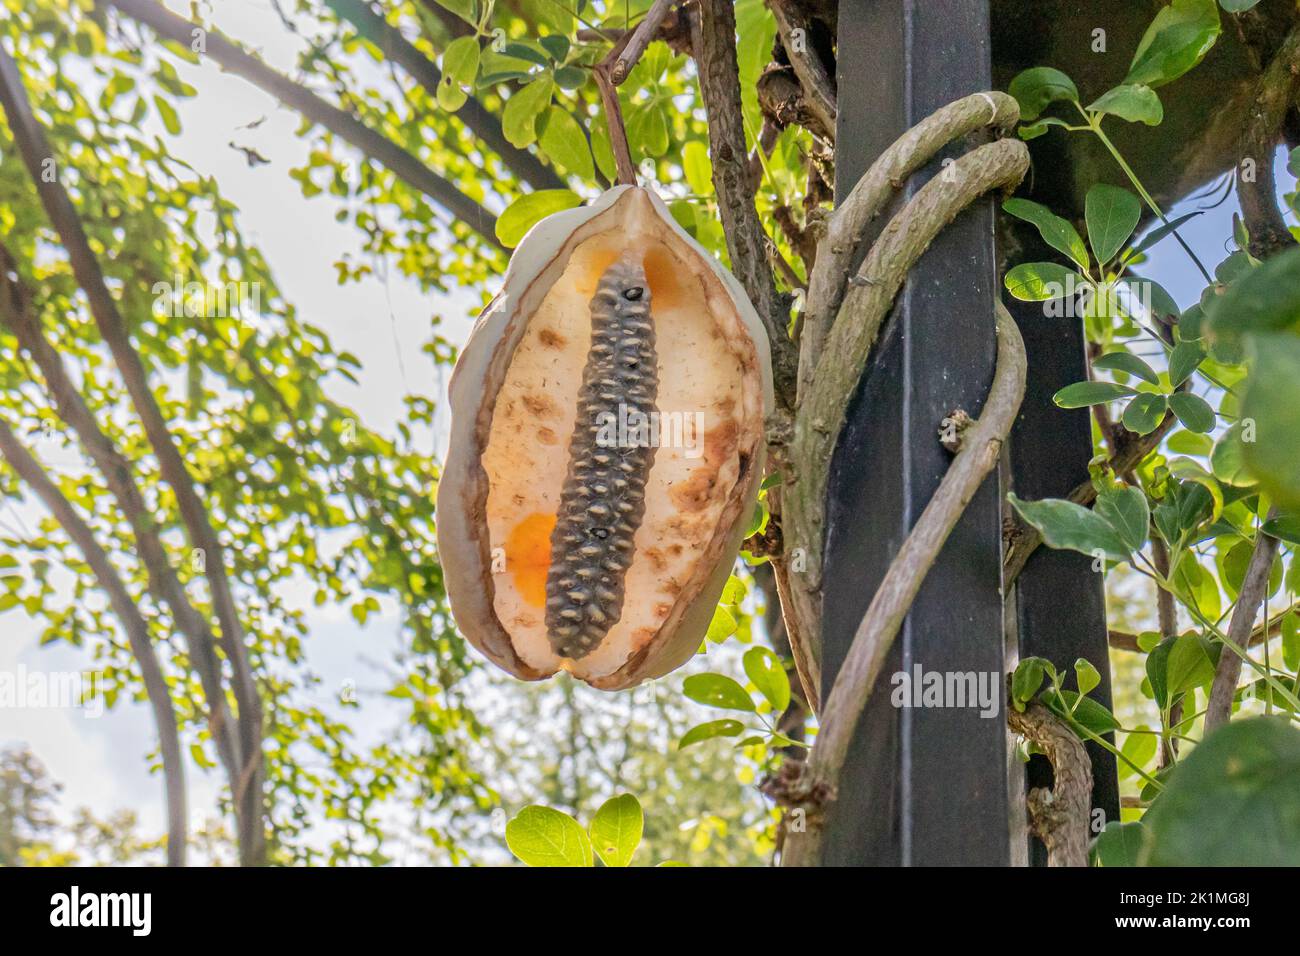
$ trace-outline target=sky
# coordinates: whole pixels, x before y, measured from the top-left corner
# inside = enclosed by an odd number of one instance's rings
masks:
[[[434,313],[444,317],[444,335],[460,342],[469,329],[469,296],[424,293],[393,269],[387,281],[373,275],[340,288],[332,263],[346,252],[361,255],[354,229],[335,221],[336,201],[326,194],[305,200],[286,172],[304,161],[308,146],[295,136],[300,118],[242,80],[209,66],[181,66],[181,77],[198,88],[198,96],[181,104],[183,131],[173,150],[203,174],[215,176],[226,198],[238,205],[246,239],[261,248],[286,299],[297,306],[301,318],[326,330],[337,349],[353,352],[363,362],[356,386],[332,376],[333,397],[355,408],[366,425],[391,435],[403,412],[402,395],[412,392],[442,396],[445,379],[422,351]],[[164,826],[160,778],[149,773],[143,756],[153,737],[151,717],[143,705],[123,704],[98,719],[67,708],[0,709],[0,746],[20,741],[31,747],[65,789],[63,810],[85,805],[102,816],[124,806],[138,811],[146,832],[160,832]],[[399,645],[396,610],[388,604],[361,629],[342,607],[315,608],[306,592],[298,596],[311,634],[306,650],[313,670],[322,676],[325,696],[354,680],[366,706],[350,715],[363,737],[381,735],[395,713],[378,694],[384,685],[374,663],[389,658]],[[268,0],[220,0],[216,21],[226,34],[244,42],[280,71],[292,72],[297,42],[282,26]],[[38,647],[39,628],[20,609],[0,614],[0,672],[79,670],[87,665],[82,652],[63,645]],[[1175,242],[1166,240],[1156,247],[1143,273],[1163,284],[1184,308],[1196,300],[1202,280]],[[1182,227],[1183,235],[1210,268],[1226,256],[1236,195]],[[197,818],[211,814],[220,779],[190,767],[190,802]],[[243,154],[228,145],[232,140],[261,152],[271,163],[250,169]],[[0,509],[0,521],[32,520],[11,507]],[[1295,184],[1279,161],[1279,185],[1290,190]],[[189,9],[185,0],[169,0],[167,6],[183,14]],[[1185,202],[1168,212],[1171,218],[1198,207]],[[264,117],[257,129],[242,128]]]

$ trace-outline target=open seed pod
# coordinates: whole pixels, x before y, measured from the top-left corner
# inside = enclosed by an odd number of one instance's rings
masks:
[[[752,514],[764,463],[764,421],[773,401],[766,331],[737,281],[677,225],[659,198],[636,186],[610,189],[591,205],[549,216],[527,234],[511,259],[502,290],[480,316],[450,380],[452,427],[437,499],[438,544],[447,590],[459,630],[488,658],[519,678],[537,681],[564,670],[600,689],[620,689],[670,672],[699,648]]]

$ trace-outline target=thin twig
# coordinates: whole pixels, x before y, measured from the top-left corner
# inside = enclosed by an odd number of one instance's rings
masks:
[[[631,41],[635,34],[627,33],[616,42],[607,56],[593,67],[593,74],[604,108],[611,149],[615,162],[618,184],[637,186],[636,169],[632,159],[617,89],[612,77],[613,66],[624,49]]]
[[[840,776],[859,720],[893,642],[921,586],[951,532],[990,470],[996,465],[1023,398],[1026,370],[1025,350],[1017,327],[999,301],[996,305],[998,354],[993,383],[979,418],[962,433],[962,443],[936,491],[887,570],[855,634],[844,661],[837,674],[823,712],[822,725],[806,767],[789,802],[807,810],[804,831],[788,835],[785,865],[817,865],[820,861],[826,809],[835,799]]]
[[[648,45],[652,41],[674,0],[656,0],[640,23],[632,32],[630,37],[610,66],[609,77],[615,86],[621,85],[640,59]]]
[[[1255,617],[1268,592],[1270,574],[1279,544],[1278,539],[1259,530],[1229,625],[1227,636],[1230,641],[1244,652],[1253,628]],[[1222,648],[1211,690],[1203,727],[1207,734],[1229,720],[1243,661],[1235,650],[1225,644]],[[1269,514],[1270,519],[1278,513],[1274,508]]]
[[[476,232],[493,247],[505,249],[495,235],[496,217],[414,156],[383,135],[279,73],[229,40],[171,12],[152,0],[97,0],[152,28],[159,36],[190,48],[196,34],[204,37],[206,55],[228,72],[245,79],[341,138],[384,166],[400,179],[426,195]]]
[[[386,59],[398,65],[427,92],[431,98],[436,98],[442,74],[438,67],[363,0],[328,0],[328,5],[340,16],[352,23],[359,33],[381,49]],[[454,115],[475,135],[478,141],[496,153],[510,170],[535,189],[563,189],[568,185],[561,176],[541,162],[532,152],[514,146],[506,139],[499,118],[486,109],[477,98],[471,95]]]

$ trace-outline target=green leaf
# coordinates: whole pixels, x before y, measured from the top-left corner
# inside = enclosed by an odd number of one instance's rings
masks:
[[[1063,690],[1058,694],[1054,689],[1044,692],[1043,699],[1050,709],[1064,718],[1072,717],[1075,721],[1094,734],[1103,735],[1119,729],[1121,725],[1106,707],[1093,699],[1069,690]]]
[[[516,247],[529,230],[542,219],[555,213],[580,205],[582,201],[578,195],[570,190],[540,190],[521,196],[503,211],[496,224],[496,235],[506,247]]]
[[[687,698],[709,707],[750,712],[755,710],[753,702],[749,695],[738,682],[728,676],[712,673],[706,673],[688,676],[683,683],[683,692]]]
[[[659,158],[667,152],[669,141],[667,120],[661,103],[651,101],[633,109],[628,119],[627,130],[630,145],[634,151],[644,157]]]
[[[712,194],[712,168],[707,145],[703,140],[693,139],[684,144],[682,155],[683,170],[690,188],[696,196],[708,196]]]
[[[1280,623],[1284,663],[1287,668],[1293,672],[1300,668],[1300,614],[1293,610],[1284,615]]]
[[[1185,223],[1203,214],[1204,210],[1198,210],[1181,216],[1173,220],[1168,221],[1153,229],[1138,243],[1132,248],[1126,258],[1133,258],[1150,248],[1163,239],[1174,232]]]
[[[1054,262],[1037,262],[1018,265],[1008,271],[1004,279],[1005,286],[1014,297],[1023,301],[1043,301],[1073,294],[1089,283],[1076,272]]]
[[[1121,85],[1107,92],[1087,107],[1089,111],[1112,115],[1130,122],[1141,122],[1151,126],[1159,125],[1163,119],[1163,107],[1157,94],[1150,87],[1139,85]]]
[[[1102,355],[1093,361],[1093,367],[1111,370],[1118,370],[1138,377],[1154,385],[1160,384],[1158,374],[1142,359],[1131,353],[1123,351],[1115,351]]]
[[[1125,81],[1129,84],[1145,84],[1154,88],[1169,83],[1181,76],[1198,64],[1214,44],[1221,30],[1220,20],[1215,0],[1174,0],[1156,15],[1139,44]]]
[[[1079,95],[1075,84],[1065,73],[1050,67],[1034,67],[1023,71],[1015,76],[1008,87],[1008,91],[1019,103],[1021,120],[1028,121],[1038,118],[1046,107],[1057,101],[1079,102]]]
[[[1098,493],[1095,509],[1114,529],[1119,537],[1129,549],[1135,551],[1141,549],[1145,543],[1149,532],[1150,513],[1146,495],[1138,488],[1130,486],[1119,486],[1105,489]]]
[[[1012,698],[1018,702],[1026,702],[1032,699],[1037,693],[1042,684],[1045,673],[1045,659],[1038,657],[1028,657],[1019,662],[1012,676]]]
[[[1053,548],[1074,550],[1090,555],[1099,550],[1112,560],[1125,561],[1129,556],[1129,549],[1108,521],[1099,514],[1065,499],[1049,499],[1033,502],[1022,501],[1013,494],[1008,494],[1008,499],[1021,517],[1041,533],[1046,544]]]
[[[1213,297],[1205,310],[1203,332],[1216,344],[1235,346],[1243,335],[1260,332],[1276,332],[1300,326],[1300,247],[1274,256],[1230,285],[1222,295]]]
[[[738,624],[734,616],[727,608],[720,606],[715,609],[706,634],[706,641],[717,644],[724,641],[738,630]]]
[[[1163,710],[1169,706],[1170,698],[1167,679],[1169,655],[1177,639],[1173,636],[1163,640],[1148,654],[1145,664],[1145,672],[1152,689],[1154,699],[1158,706]]]
[[[1178,637],[1170,650],[1166,667],[1167,694],[1174,695],[1209,684],[1214,678],[1215,668],[1199,636],[1194,633],[1187,633]]]
[[[1096,184],[1088,192],[1085,199],[1085,217],[1090,245],[1099,262],[1106,263],[1121,251],[1131,236],[1141,216],[1141,204],[1138,198],[1125,189],[1103,184]]]
[[[782,713],[789,704],[791,695],[790,683],[786,672],[777,656],[765,647],[754,647],[747,651],[743,657],[743,668],[748,678],[771,705],[776,714]]]
[[[1047,244],[1066,255],[1084,270],[1089,268],[1090,262],[1085,244],[1072,224],[1066,220],[1055,215],[1046,207],[1026,199],[1013,198],[1003,202],[1003,208],[1008,214],[1034,225]]]
[[[1169,359],[1169,369],[1170,387],[1176,389],[1194,373],[1206,356],[1204,349],[1197,343],[1193,341],[1185,341],[1178,344],[1171,353]]]
[[[477,36],[465,36],[453,40],[444,50],[441,63],[442,75],[437,87],[436,97],[440,107],[451,112],[458,110],[467,101],[467,89],[472,88],[478,72],[480,52]]]
[[[644,822],[642,809],[636,797],[628,792],[608,800],[600,807],[592,819],[590,826],[591,843],[596,853],[607,867],[628,867],[642,838]]]
[[[1157,735],[1150,733],[1147,725],[1141,725],[1127,735],[1120,751],[1131,764],[1121,760],[1118,764],[1118,775],[1121,780],[1138,773],[1133,767],[1144,768],[1155,755],[1158,741]]]
[[[527,84],[511,96],[505,106],[502,116],[502,129],[507,140],[516,148],[525,148],[537,139],[536,120],[551,103],[553,85],[550,76],[544,76]]]
[[[1261,0],[1219,0],[1220,4],[1225,11],[1233,13],[1243,12],[1251,9],[1258,4]]]
[[[1101,684],[1101,678],[1099,672],[1091,662],[1084,658],[1078,658],[1074,665],[1078,690],[1080,694],[1085,696]]]
[[[1300,513],[1289,513],[1279,515],[1264,522],[1261,527],[1264,533],[1293,545],[1300,545]]]
[[[1194,432],[1205,433],[1212,431],[1215,425],[1216,417],[1212,408],[1203,398],[1188,392],[1177,392],[1168,398],[1169,407],[1184,426]]]
[[[1125,428],[1140,435],[1148,434],[1156,429],[1164,417],[1167,406],[1167,398],[1162,395],[1144,393],[1136,396],[1124,410],[1121,420]]]
[[[1231,721],[1210,733],[1176,766],[1166,788],[1144,818],[1151,831],[1151,844],[1144,862],[1152,866],[1300,866],[1300,732],[1279,718],[1258,717]]]
[[[177,112],[169,101],[159,95],[154,95],[152,99],[167,132],[173,136],[179,135],[181,131],[181,126]]]
[[[1300,456],[1297,452],[1297,438],[1300,434],[1300,337],[1288,334],[1253,335],[1251,369],[1242,408],[1242,426],[1254,423],[1254,441],[1245,441],[1245,430],[1242,445],[1245,463],[1264,489],[1270,493],[1278,504],[1288,508],[1300,507]]]
[[[592,848],[587,832],[569,815],[545,806],[528,805],[506,824],[506,843],[513,854],[523,862],[533,867],[589,867],[593,865]]]
[[[1215,478],[1222,483],[1236,487],[1247,487],[1255,484],[1255,478],[1246,467],[1245,458],[1245,449],[1242,439],[1243,428],[1241,422],[1231,425],[1216,442],[1211,457],[1211,469]]]
[[[679,750],[705,740],[720,737],[731,737],[738,736],[745,729],[742,723],[733,719],[722,719],[699,724],[690,729],[680,740],[678,744]]]
[[[594,180],[594,166],[591,152],[586,138],[576,119],[561,107],[552,105],[543,113],[544,125],[540,133],[539,145],[543,153],[565,172],[578,176],[585,180]]]
[[[1138,861],[1146,839],[1146,831],[1144,825],[1139,821],[1124,823],[1112,819],[1098,836],[1090,851],[1090,858],[1093,865],[1101,867],[1133,867],[1138,865]]]
[[[1107,402],[1137,394],[1135,389],[1117,383],[1097,381],[1086,381],[1072,384],[1058,391],[1052,398],[1057,407],[1068,408],[1078,408]]]

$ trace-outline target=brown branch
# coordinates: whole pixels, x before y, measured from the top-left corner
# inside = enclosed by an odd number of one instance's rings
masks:
[[[1027,806],[1033,830],[1048,848],[1048,867],[1084,867],[1088,865],[1089,828],[1093,780],[1090,761],[1083,744],[1067,724],[1039,702],[1030,702],[1022,713],[1008,706],[1008,724],[1011,730],[1035,744],[1050,761],[1053,771],[1053,789],[1035,788],[1028,793]]]
[[[242,627],[226,573],[223,549],[159,406],[140,356],[131,344],[128,330],[70,199],[59,178],[42,176],[46,161],[56,157],[33,113],[14,60],[0,47],[0,100],[17,144],[49,218],[61,238],[76,280],[86,294],[92,317],[117,366],[158,461],[161,474],[173,490],[192,547],[200,549],[216,614],[221,626],[221,643],[234,671],[233,689],[239,706],[238,720],[244,761],[261,761],[262,744],[261,703],[249,664]],[[248,803],[239,817],[241,854],[246,862],[260,862],[264,855],[263,807],[260,770],[254,776],[255,785],[246,795],[235,791],[235,801]]]
[[[1257,534],[1253,552],[1240,588],[1227,633],[1227,639],[1245,654],[1252,631],[1256,615],[1268,592],[1270,572],[1279,546],[1278,539],[1259,530]],[[1211,690],[1204,721],[1206,734],[1229,721],[1242,665],[1242,656],[1225,642],[1222,648]],[[1269,514],[1270,519],[1278,513],[1274,508]]]
[[[1274,151],[1281,137],[1288,112],[1300,91],[1300,27],[1292,30],[1258,81],[1254,98],[1247,117],[1240,150],[1243,164],[1249,159],[1254,164],[1254,178],[1250,182],[1243,178],[1240,163],[1238,167],[1238,193],[1244,219],[1250,235],[1250,252],[1257,258],[1263,259],[1295,245],[1295,240],[1288,229],[1278,206],[1273,165]]]
[[[55,409],[77,435],[81,445],[99,470],[135,535],[137,549],[146,571],[150,591],[170,612],[177,627],[186,638],[191,663],[198,675],[208,704],[207,721],[212,739],[233,788],[241,768],[240,743],[226,700],[216,642],[205,618],[195,609],[177,576],[158,532],[159,524],[149,511],[132,477],[132,467],[98,425],[56,351],[46,339],[19,282],[8,275],[17,268],[7,248],[0,244],[0,321],[7,326],[40,371]]]
[[[1285,610],[1272,616],[1266,627],[1263,621],[1254,626],[1250,634],[1247,646],[1254,647],[1280,636],[1283,618],[1292,613],[1300,613],[1300,601]],[[1110,648],[1128,652],[1143,653],[1136,634],[1111,628],[1108,632],[1108,643]]]
[[[766,251],[767,236],[758,217],[748,168],[735,41],[736,31],[734,9],[730,0],[700,0],[698,13],[692,16],[692,47],[696,58],[701,94],[707,114],[713,180],[732,268],[767,330],[772,357],[772,369],[778,404],[787,409],[793,408],[798,357],[788,333],[789,309],[778,295]]]
[[[442,74],[438,67],[405,38],[402,33],[373,11],[364,0],[328,0],[328,6],[337,14],[352,23],[359,33],[377,46],[387,59],[397,64],[435,100]],[[567,189],[566,181],[528,150],[516,148],[506,139],[499,119],[471,95],[454,115],[485,145],[500,156],[503,163],[522,180],[535,189]]]
[[[616,42],[606,57],[592,68],[605,113],[611,149],[615,162],[617,184],[637,186],[636,169],[632,159],[616,84],[612,77],[613,69],[624,49],[632,40],[634,34],[628,32]]]
[[[1015,99],[998,92],[973,94],[940,108],[910,129],[879,156],[831,216],[818,248],[818,267],[811,276],[800,351],[799,392],[801,398],[811,386],[817,363],[825,353],[825,343],[848,287],[848,281],[865,229],[910,175],[929,162],[942,147],[975,130],[988,126],[1002,132],[1015,126],[1020,113]]]
[[[187,798],[177,718],[162,669],[151,642],[146,622],[106,553],[96,540],[93,532],[47,474],[40,464],[20,442],[6,422],[0,420],[0,453],[18,476],[30,486],[79,550],[104,591],[125,632],[132,654],[137,661],[158,734],[168,821],[167,866],[185,866],[187,844]]]
[[[496,219],[492,214],[414,156],[377,131],[274,70],[221,35],[174,14],[152,0],[96,0],[101,5],[107,5],[151,28],[161,37],[188,48],[201,36],[206,46],[204,53],[225,70],[250,82],[315,123],[332,132],[390,170],[397,177],[429,197],[478,233],[492,246],[505,250],[495,234]]]
[[[1028,166],[1028,150],[1021,141],[1006,139],[980,147],[954,161],[948,172],[927,182],[880,234],[845,293],[807,390],[801,388],[790,454],[796,473],[782,492],[786,556],[792,563],[798,553],[806,570],[791,581],[792,612],[800,621],[791,634],[816,635],[821,634],[821,568],[829,463],[845,419],[847,405],[867,365],[872,346],[912,265],[917,261],[941,230],[963,209],[990,190],[1011,188],[1020,182]],[[822,244],[817,272],[832,268],[836,247]],[[815,645],[807,649],[817,671],[821,648]],[[814,347],[805,337],[801,349]]]
[[[821,135],[833,142],[836,133],[837,111],[835,84],[818,55],[810,46],[811,33],[810,24],[798,4],[787,0],[766,0],[775,18],[779,37],[802,90],[802,106]],[[798,42],[794,36],[794,30],[801,30],[802,42]]]
[[[655,38],[666,15],[675,0],[655,0],[650,9],[622,46],[622,50],[615,58],[609,68],[609,79],[617,86],[622,84],[640,59],[650,42]]]
[[[987,475],[998,464],[1003,444],[1019,410],[1025,387],[1026,361],[1023,343],[1013,320],[999,301],[996,305],[998,357],[992,385],[979,418],[962,433],[962,444],[935,492],[890,565],[862,619],[828,696],[815,745],[790,802],[807,810],[804,831],[788,836],[785,865],[817,865],[820,861],[826,809],[835,799],[840,775],[861,716],[893,642],[925,578],[951,532]]]
[[[1115,448],[1105,466],[1115,474],[1125,474],[1131,471],[1152,451],[1156,448],[1178,421],[1172,413],[1167,413],[1154,431],[1144,436],[1125,431],[1115,442]],[[1004,588],[1009,588],[1018,577],[1031,555],[1043,542],[1038,530],[1018,521],[1009,532],[1003,567]],[[1075,487],[1066,498],[1086,508],[1096,500],[1096,489],[1091,480],[1085,480]]]

